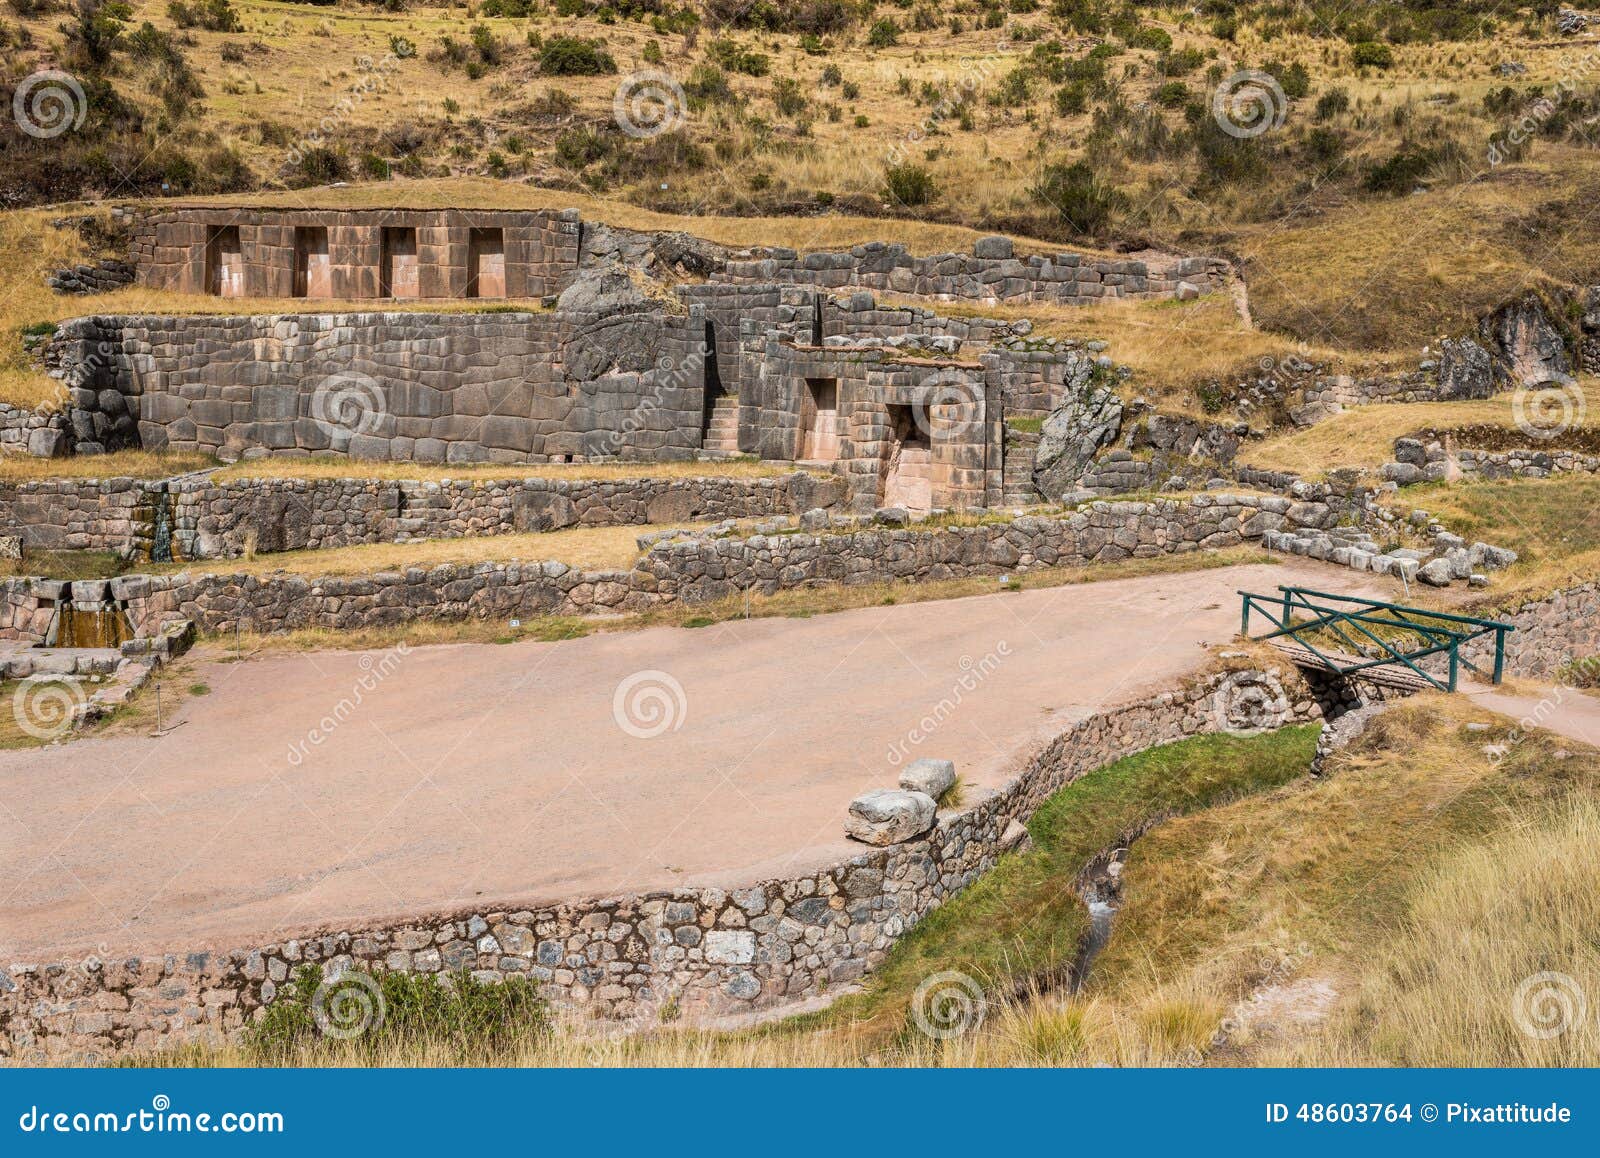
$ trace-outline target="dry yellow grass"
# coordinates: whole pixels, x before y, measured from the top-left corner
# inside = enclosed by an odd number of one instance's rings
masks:
[[[794,464],[743,458],[689,462],[627,462],[584,464],[471,464],[441,465],[387,462],[328,457],[301,458],[279,457],[237,463],[220,469],[214,477],[220,480],[256,478],[348,478],[425,481],[529,478],[610,480],[640,478],[684,479],[706,477],[742,479],[779,478],[795,473]]]
[[[157,572],[181,571],[255,575],[283,572],[297,575],[332,576],[368,574],[447,564],[557,560],[575,568],[606,570],[628,569],[640,556],[636,537],[658,527],[634,526],[572,528],[560,531],[401,543],[384,543],[268,554],[251,558],[156,565],[148,569]]]
[[[1250,465],[1267,469],[1293,471],[1311,477],[1339,468],[1373,469],[1393,459],[1393,440],[1409,432],[1425,429],[1441,430],[1484,424],[1513,430],[1517,424],[1514,395],[1508,393],[1486,400],[1435,403],[1381,404],[1352,408],[1310,427],[1287,432],[1245,447],[1239,456]],[[1586,376],[1580,380],[1586,399],[1585,413],[1600,416],[1600,380]],[[1537,439],[1526,439],[1528,447],[1538,447]]]
[[[15,483],[57,478],[107,478],[126,477],[144,479],[159,479],[216,466],[216,460],[198,454],[132,451],[120,451],[112,454],[54,459],[41,459],[17,455],[0,457],[0,483]]]

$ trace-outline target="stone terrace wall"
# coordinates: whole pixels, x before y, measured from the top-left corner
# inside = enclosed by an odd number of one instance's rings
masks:
[[[113,579],[113,593],[141,630],[181,616],[214,633],[241,625],[257,632],[394,626],[411,621],[605,614],[711,601],[748,590],[766,594],[797,588],[902,581],[930,581],[1159,556],[1259,542],[1265,532],[1319,525],[1329,515],[1327,506],[1271,496],[1204,494],[1185,501],[1101,502],[1062,518],[1023,517],[1007,522],[924,530],[891,527],[846,533],[757,535],[746,538],[694,538],[656,543],[631,570],[583,571],[556,561],[460,564],[356,576],[312,577],[283,573],[133,575]],[[0,584],[0,638],[14,636],[17,625],[33,621],[32,580],[22,578]]]
[[[1512,624],[1517,629],[1508,635],[1506,642],[1506,670],[1514,675],[1547,679],[1554,679],[1567,663],[1600,656],[1600,583],[1589,583],[1554,592],[1545,598],[1527,603],[1511,613],[1474,612]],[[1492,657],[1492,641],[1467,653],[1480,666]]]
[[[117,960],[22,964],[0,967],[0,1058],[32,1062],[114,1056],[192,1040],[216,1040],[241,1030],[303,963],[319,963],[328,977],[350,970],[436,973],[466,969],[488,981],[518,975],[537,979],[553,1002],[607,1018],[648,1017],[672,1002],[687,1013],[725,1013],[768,1008],[857,981],[882,963],[903,933],[987,872],[1014,838],[1008,834],[1056,790],[1093,770],[1145,748],[1228,726],[1228,696],[1241,682],[1278,680],[1288,693],[1287,721],[1317,719],[1317,703],[1293,674],[1212,673],[1177,690],[1091,716],[1042,747],[1017,777],[964,812],[943,814],[929,833],[905,844],[868,852],[793,878],[764,880],[742,888],[694,888],[525,908],[484,908],[369,928],[316,930],[290,939],[229,951],[195,951]]]
[[[500,229],[503,235],[505,296],[516,298],[558,294],[570,284],[578,268],[581,226],[577,210],[316,210],[183,206],[124,212],[130,236],[129,258],[143,284],[160,289],[199,294],[207,292],[206,251],[208,238],[220,227],[238,229],[244,297],[295,297],[294,258],[296,227],[327,228],[331,299],[378,298],[384,227],[415,229],[419,298],[458,298],[466,295],[472,229]]]
[[[1102,258],[1070,253],[1017,258],[1010,241],[1000,236],[980,239],[972,254],[949,253],[915,258],[904,246],[870,242],[847,251],[799,254],[795,249],[775,248],[752,250],[750,258],[730,260],[713,280],[746,284],[807,284],[829,289],[862,288],[957,300],[1022,302],[1037,301],[1083,304],[1107,298],[1161,299],[1179,296],[1183,283],[1200,293],[1223,288],[1230,268],[1221,259],[1201,257]]]
[[[605,316],[506,312],[470,314],[377,313],[232,316],[113,316],[76,319],[62,324],[51,353],[70,389],[80,451],[90,435],[95,450],[142,444],[146,450],[263,451],[272,455],[341,454],[362,458],[434,462],[542,462],[618,456],[643,459],[688,457],[702,444],[704,318],[651,312]]]
[[[206,476],[154,481],[127,479],[56,479],[0,485],[0,534],[20,534],[29,549],[111,550],[127,557],[149,558],[159,506],[165,505],[174,559],[191,560],[239,557],[250,539],[258,553],[403,541],[553,530],[576,526],[628,525],[769,516],[837,506],[844,493],[843,479],[799,473],[778,479],[680,478],[450,480],[441,482],[341,479],[238,478],[219,481]]]

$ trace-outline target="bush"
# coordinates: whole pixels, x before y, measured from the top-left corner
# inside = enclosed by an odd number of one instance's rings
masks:
[[[1325,121],[1348,110],[1350,106],[1350,100],[1347,92],[1342,88],[1335,87],[1326,91],[1319,97],[1315,108],[1314,120]]]
[[[937,185],[931,173],[925,168],[915,164],[906,163],[889,166],[885,171],[885,194],[887,198],[908,207],[913,207],[927,204],[937,196]]]
[[[317,1017],[319,1009],[336,1030],[347,1031],[362,1022],[366,1027],[350,1039],[358,1048],[376,1054],[397,1043],[447,1042],[458,1051],[499,1050],[550,1033],[551,1015],[535,981],[514,976],[497,983],[480,981],[464,970],[441,979],[438,975],[385,972],[374,977],[351,973],[325,986],[320,965],[303,967],[245,1035],[245,1047],[260,1058],[280,1057],[320,1042],[325,1032]]]
[[[597,75],[616,73],[617,69],[614,59],[594,42],[586,39],[561,36],[546,40],[540,49],[540,72],[546,75],[559,76]]]
[[[708,56],[718,65],[727,70],[757,77],[764,77],[770,73],[770,56],[746,49],[732,39],[716,39],[708,43],[706,50]]]
[[[1299,62],[1286,66],[1274,60],[1263,65],[1262,70],[1275,79],[1286,96],[1297,99],[1306,97],[1310,90],[1309,75],[1305,67]]]
[[[1083,161],[1069,163],[1059,162],[1046,165],[1037,184],[1028,190],[1034,197],[1053,208],[1063,223],[1079,234],[1097,235],[1106,231],[1114,216],[1126,207],[1127,199],[1120,191],[1099,181],[1090,165]]]
[[[781,77],[774,82],[773,99],[778,113],[783,116],[792,117],[803,111],[807,107],[808,101],[798,81],[791,77]]]
[[[192,5],[186,4],[179,0],[171,0],[167,8],[168,16],[180,28],[186,29],[198,27],[217,32],[237,32],[243,29],[242,23],[228,0],[202,0]]]
[[[1372,41],[1362,41],[1352,45],[1352,64],[1356,67],[1372,67],[1380,69],[1387,69],[1393,66],[1392,52],[1388,45]]]
[[[1128,46],[1132,48],[1149,49],[1164,53],[1170,51],[1172,44],[1171,36],[1163,29],[1153,26],[1138,28],[1127,39]]]
[[[894,46],[898,43],[900,29],[893,17],[885,17],[875,22],[869,30],[867,38],[868,45],[875,48],[882,48]]]
[[[1438,160],[1437,154],[1431,149],[1408,146],[1403,147],[1386,160],[1369,169],[1363,186],[1370,192],[1396,195],[1410,193]]]
[[[1199,50],[1192,48],[1185,48],[1164,56],[1161,61],[1161,67],[1163,74],[1170,78],[1182,77],[1191,73],[1200,67],[1204,63],[1205,57]]]
[[[299,184],[308,185],[329,184],[338,181],[347,180],[350,174],[349,164],[344,154],[328,146],[313,146],[300,154],[294,165]]]
[[[1177,108],[1183,106],[1187,101],[1190,94],[1188,88],[1182,81],[1172,80],[1164,83],[1155,91],[1153,98],[1158,105],[1165,108]]]
[[[1339,159],[1345,151],[1345,141],[1344,134],[1335,129],[1322,126],[1314,127],[1307,135],[1305,143],[1307,158],[1319,165],[1328,165]]]

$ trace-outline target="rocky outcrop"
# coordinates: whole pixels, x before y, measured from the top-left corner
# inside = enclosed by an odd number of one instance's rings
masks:
[[[1494,358],[1496,379],[1512,387],[1536,386],[1571,379],[1571,365],[1563,336],[1550,319],[1539,297],[1531,293],[1497,309],[1480,323],[1480,337]]]
[[[1494,364],[1489,352],[1471,338],[1443,340],[1438,363],[1439,401],[1482,399],[1491,397],[1496,391]]]
[[[933,825],[936,812],[936,801],[925,793],[900,789],[877,789],[865,793],[850,802],[845,827],[846,834],[852,838],[871,845],[880,846],[903,843],[927,831]]]
[[[1055,502],[1077,489],[1082,477],[1101,449],[1112,444],[1120,433],[1124,411],[1122,400],[1108,385],[1093,381],[1069,397],[1044,420],[1034,462],[1033,480],[1038,493]]]

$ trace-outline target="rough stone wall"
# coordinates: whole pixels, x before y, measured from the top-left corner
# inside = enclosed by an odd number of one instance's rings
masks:
[[[1048,796],[1086,773],[1145,748],[1229,726],[1227,696],[1242,680],[1274,680],[1288,693],[1283,722],[1317,719],[1316,702],[1290,671],[1211,673],[1173,691],[1088,717],[1043,746],[1015,778],[965,811],[943,814],[929,833],[905,844],[869,851],[794,878],[761,880],[742,888],[688,888],[531,908],[483,908],[368,928],[312,930],[294,938],[228,951],[195,951],[122,959],[8,964],[0,970],[0,1058],[33,1062],[110,1057],[193,1040],[218,1040],[240,1031],[304,963],[318,963],[326,976],[389,970],[428,973],[468,970],[486,981],[521,975],[538,980],[549,999],[599,1017],[647,1018],[672,1003],[683,1012],[717,1014],[769,1008],[858,980],[881,964],[903,933],[991,869],[1006,846],[1008,828],[1029,818]]]
[[[469,238],[473,229],[501,229],[504,247],[505,297],[528,298],[559,293],[570,284],[578,268],[581,224],[576,210],[303,210],[226,207],[177,207],[134,211],[128,217],[131,264],[137,268],[141,283],[153,288],[196,294],[207,292],[206,244],[214,229],[232,227],[238,230],[245,297],[295,297],[294,262],[296,227],[322,227],[328,234],[331,299],[379,298],[383,228],[414,228],[420,298],[458,298],[467,295]]]
[[[780,479],[692,478],[451,480],[447,482],[340,479],[237,478],[219,482],[207,476],[151,481],[131,479],[54,479],[0,485],[0,534],[20,534],[27,549],[111,550],[128,558],[150,558],[158,507],[166,507],[172,555],[177,561],[238,557],[251,545],[256,553],[406,541],[411,539],[473,537],[584,526],[631,525],[770,516],[838,506],[843,494],[842,479],[800,473]]]
[[[773,247],[751,251],[750,257],[732,260],[713,279],[742,285],[782,283],[812,285],[828,289],[859,288],[957,300],[1021,302],[1036,301],[1084,304],[1107,298],[1159,299],[1177,297],[1180,283],[1188,283],[1201,293],[1223,288],[1228,278],[1227,262],[1215,258],[1156,255],[1145,258],[1102,258],[1070,253],[1016,257],[1005,238],[985,238],[975,245],[973,254],[949,253],[917,258],[900,245],[871,242],[845,251],[800,254],[792,249]]]
[[[742,326],[749,325],[755,333],[777,328],[798,338],[813,333],[816,312],[816,293],[803,287],[772,285],[699,284],[677,287],[678,296],[691,306],[700,306],[709,325],[716,356],[717,379],[724,393],[743,396],[746,384],[753,381],[759,363],[746,360]]]
[[[655,544],[630,570],[584,572],[555,561],[448,565],[361,576],[180,574],[123,576],[111,581],[114,598],[127,604],[135,627],[155,626],[174,618],[192,619],[203,631],[226,631],[238,624],[256,632],[381,627],[416,621],[601,614],[707,602],[746,591],[768,594],[800,587],[950,579],[1222,548],[1260,541],[1266,533],[1320,524],[1329,514],[1325,504],[1297,503],[1275,496],[1240,496],[1210,493],[1183,500],[1098,502],[1065,517],[1021,517],[1014,520],[928,530],[891,527],[824,533],[688,538]],[[30,622],[37,605],[34,580],[14,579],[1,584],[0,639],[17,623]]]
[[[1093,353],[1079,343],[1057,339],[1034,340],[1024,338],[1005,341],[980,355],[987,381],[1002,401],[1006,417],[1044,419],[1068,397],[1079,392],[1088,384],[1096,368]]]
[[[609,316],[507,312],[470,314],[401,313],[77,318],[62,325],[51,351],[71,389],[73,426],[102,450],[141,444],[145,449],[292,455],[330,453],[362,458],[433,462],[537,462],[607,458],[686,458],[701,445],[704,400],[703,317],[655,313]]]
[[[1600,583],[1588,583],[1555,592],[1542,599],[1529,602],[1509,613],[1480,613],[1512,625],[1517,629],[1506,638],[1506,663],[1508,671],[1519,676],[1548,679],[1555,678],[1568,663],[1600,656]],[[1481,667],[1492,657],[1492,640],[1468,648],[1465,654]]]
[[[0,402],[0,454],[26,454],[36,457],[51,458],[63,455],[72,444],[69,415],[53,410],[31,410]]]

